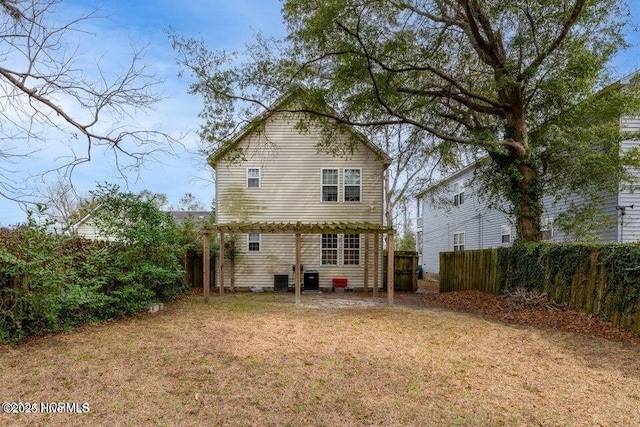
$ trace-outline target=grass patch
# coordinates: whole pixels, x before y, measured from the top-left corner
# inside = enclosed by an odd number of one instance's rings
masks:
[[[577,334],[511,325],[404,301],[402,294],[396,296],[397,307],[373,306],[357,295],[303,296],[303,305],[295,306],[292,294],[242,293],[212,297],[208,305],[196,296],[167,304],[165,310],[155,314],[143,314],[111,323],[83,328],[79,331],[35,339],[18,346],[0,348],[0,374],[3,401],[41,402],[64,401],[90,402],[90,414],[0,414],[0,425],[256,425],[356,425],[504,426],[519,425],[632,425],[637,422],[640,384],[640,345]]]

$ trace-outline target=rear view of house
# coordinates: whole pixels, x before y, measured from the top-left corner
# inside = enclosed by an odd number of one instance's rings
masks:
[[[349,147],[346,155],[335,155],[318,151],[318,147],[322,141],[321,131],[311,121],[308,129],[301,131],[295,127],[300,116],[292,113],[277,112],[262,115],[209,157],[209,162],[215,170],[217,229],[232,234],[237,255],[234,260],[234,286],[270,288],[284,281],[292,287],[296,260],[296,247],[293,229],[300,235],[300,261],[302,272],[313,276],[319,287],[331,287],[336,279],[346,279],[349,287],[361,287],[381,273],[381,262],[376,262],[374,253],[375,241],[385,229],[383,225],[383,174],[390,161],[387,155],[351,128],[335,133],[335,146]],[[225,286],[231,286],[231,268],[227,262],[223,273]]]

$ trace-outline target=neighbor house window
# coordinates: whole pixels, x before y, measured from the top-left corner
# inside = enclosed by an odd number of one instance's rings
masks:
[[[252,233],[248,234],[248,251],[251,252],[259,252],[261,247],[261,235],[257,233]]]
[[[501,239],[502,243],[507,243],[511,242],[511,225],[506,224],[508,225],[503,225],[501,228]]]
[[[322,202],[338,202],[338,169],[322,169],[321,173],[322,175],[322,180],[321,184],[322,190]]]
[[[465,246],[465,232],[457,232],[459,233],[454,233],[453,238],[453,245],[454,251],[463,251]]]
[[[322,234],[321,253],[321,265],[338,265],[338,234]]]
[[[361,169],[344,169],[344,202],[361,202]]]
[[[541,228],[542,240],[547,240],[545,241],[553,240],[554,236],[553,223],[553,218],[545,218],[541,219]]]
[[[343,265],[359,265],[360,257],[360,234],[345,234],[343,244]]]
[[[454,196],[453,197],[454,202],[454,206],[458,206],[464,204],[465,196],[465,191],[464,184],[461,182],[454,184],[453,189]]]
[[[260,168],[247,168],[247,188],[260,188],[260,178],[261,180],[260,173]]]

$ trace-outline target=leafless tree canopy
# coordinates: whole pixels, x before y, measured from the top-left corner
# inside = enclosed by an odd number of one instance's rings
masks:
[[[44,170],[31,173],[40,175],[54,170],[69,178],[77,165],[90,161],[97,154],[111,153],[122,176],[141,165],[144,159],[176,142],[172,137],[159,131],[143,129],[128,123],[135,123],[136,115],[153,107],[161,98],[153,91],[160,82],[143,63],[143,51],[132,46],[129,65],[118,72],[107,71],[108,59],[83,55],[78,40],[92,37],[87,24],[99,17],[96,12],[86,12],[75,18],[69,18],[69,10],[58,0],[0,0],[0,196],[14,200],[22,200],[28,187],[16,174],[26,156],[37,156],[43,149],[60,148],[55,150],[62,161]]]

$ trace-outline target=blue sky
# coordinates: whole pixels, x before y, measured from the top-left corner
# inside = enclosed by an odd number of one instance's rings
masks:
[[[145,63],[149,64],[150,70],[165,82],[156,90],[165,98],[151,114],[136,116],[136,121],[146,126],[177,135],[184,135],[183,143],[186,149],[177,146],[174,153],[160,156],[146,164],[140,171],[139,180],[131,179],[127,182],[121,181],[114,172],[111,157],[96,155],[93,161],[78,168],[74,174],[74,183],[80,192],[87,193],[99,182],[115,182],[134,191],[146,189],[167,195],[170,203],[176,203],[185,192],[192,193],[208,207],[214,195],[211,171],[202,157],[196,154],[201,100],[187,94],[189,79],[179,79],[176,56],[164,31],[168,26],[181,36],[204,38],[210,49],[240,50],[260,32],[267,36],[285,36],[285,29],[280,13],[280,2],[276,0],[139,0],[134,2],[127,0],[68,0],[61,3],[71,17],[85,10],[99,9],[99,15],[106,18],[93,20],[89,29],[93,35],[82,39],[82,53],[89,62],[103,55],[103,61],[114,67],[125,64],[132,46],[146,47]],[[640,38],[637,32],[630,32],[628,39],[633,46],[614,61],[615,75],[620,77],[640,68]],[[11,225],[25,220],[26,215],[16,203],[0,199],[0,225]],[[60,153],[43,152],[23,166],[23,170],[42,169]],[[640,26],[640,0],[630,0],[632,21]]]

